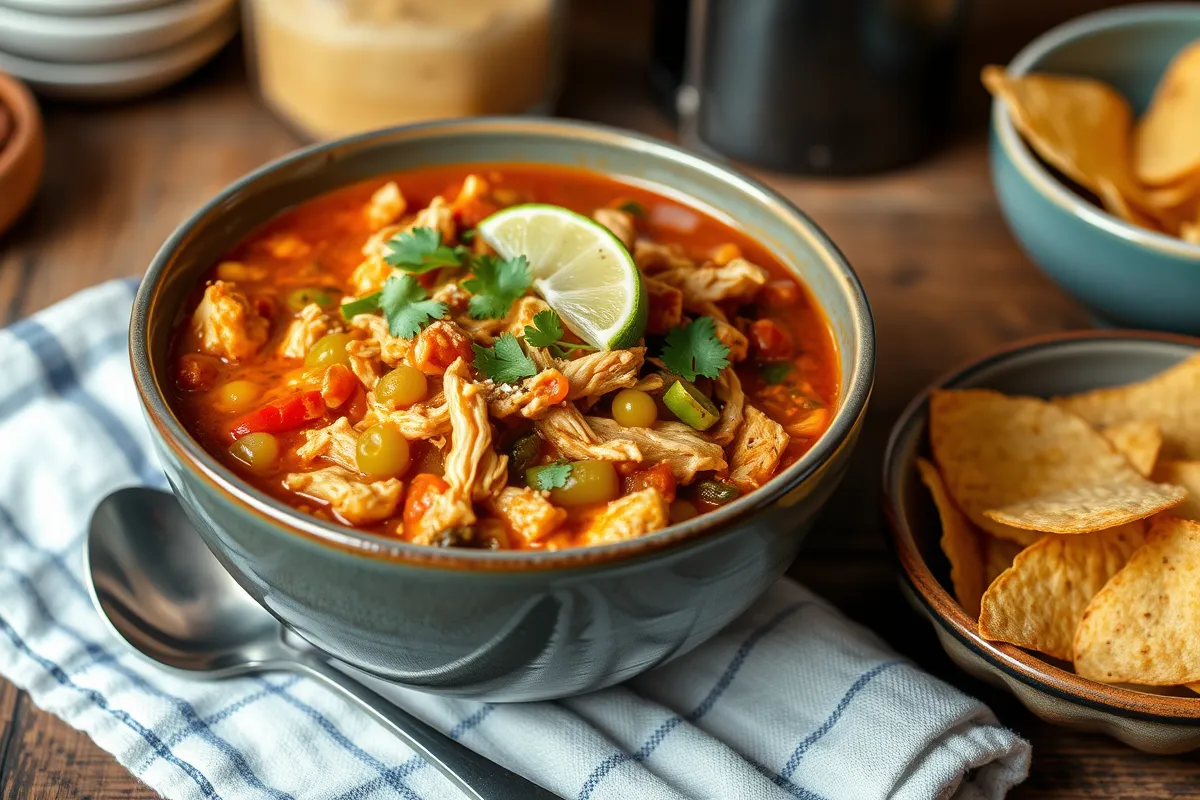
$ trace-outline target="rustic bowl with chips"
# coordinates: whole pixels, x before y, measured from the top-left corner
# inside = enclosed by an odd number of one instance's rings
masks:
[[[1200,244],[1185,239],[1200,240],[1200,226],[1193,192],[1183,236],[1168,235],[1129,221],[1142,218],[1136,209],[1130,210],[1118,194],[1107,203],[1114,213],[1103,210],[1098,198],[1086,199],[1078,184],[1088,175],[1065,176],[1040,157],[1019,132],[1004,101],[994,100],[991,118],[990,156],[993,181],[1002,211],[1025,252],[1051,278],[1090,309],[1100,324],[1200,335],[1200,318],[1195,301],[1200,295]],[[1058,129],[1088,117],[1139,118],[1148,107],[1160,81],[1175,56],[1200,38],[1200,3],[1129,6],[1084,16],[1048,31],[1019,52],[1006,69],[1009,76],[1045,73],[1102,80],[1128,101],[1128,109],[1107,108],[1095,94],[1079,102],[1061,97],[1045,97],[1045,124]],[[1085,139],[1096,150],[1081,155],[1085,172],[1106,171],[1112,158],[1102,137],[1090,136]],[[1176,141],[1193,142],[1189,125],[1200,126],[1200,115],[1183,112]],[[1192,58],[1185,70],[1196,73],[1190,83],[1200,92],[1200,58]],[[1122,152],[1133,145],[1122,143],[1109,149]],[[1191,175],[1200,194],[1200,170]]]
[[[929,620],[949,658],[972,676],[1007,689],[1025,706],[1046,721],[1075,729],[1105,733],[1146,752],[1177,753],[1200,748],[1200,694],[1186,687],[1103,683],[1076,675],[1070,661],[1057,659],[1032,649],[984,638],[961,583],[961,559],[949,559],[943,551],[953,552],[952,522],[945,523],[946,494],[935,502],[927,485],[932,464],[929,423],[931,403],[943,390],[990,389],[1015,397],[1053,398],[1142,381],[1185,363],[1192,389],[1177,380],[1153,397],[1142,391],[1115,394],[1113,408],[1137,402],[1151,416],[1164,413],[1200,429],[1200,339],[1162,333],[1099,331],[1057,335],[1015,344],[940,379],[911,403],[894,427],[884,459],[883,484],[892,548],[900,565],[902,590],[912,605]],[[975,605],[983,589],[1020,569],[1009,569],[1022,547],[964,522],[979,542],[976,558],[983,562],[983,585],[975,589]],[[1149,456],[1156,464],[1137,467],[1157,480],[1176,480],[1162,476],[1162,466],[1182,464],[1166,436]],[[1114,449],[1137,463],[1136,446],[1106,436]],[[1071,582],[1050,574],[1041,588],[1071,586]],[[1195,397],[1193,413],[1178,413],[1180,398]],[[1025,602],[1016,611],[1033,614],[1045,603]],[[1154,603],[1156,591],[1138,590],[1136,600]],[[1166,513],[1195,516],[1196,507],[1179,506]],[[1190,558],[1191,567],[1200,569],[1200,534],[1195,555]],[[1200,624],[1196,624],[1194,647],[1200,647]]]

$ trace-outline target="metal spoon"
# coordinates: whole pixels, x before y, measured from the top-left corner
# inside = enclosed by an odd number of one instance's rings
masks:
[[[206,547],[173,494],[145,488],[128,488],[113,492],[99,504],[92,516],[85,556],[89,587],[96,606],[118,636],[142,656],[165,667],[187,671],[197,678],[216,679],[276,670],[298,672],[321,680],[370,713],[377,722],[395,734],[473,800],[546,799],[558,797],[456,742],[331,665],[319,652],[302,649],[285,640],[283,625],[254,601],[236,582]]]

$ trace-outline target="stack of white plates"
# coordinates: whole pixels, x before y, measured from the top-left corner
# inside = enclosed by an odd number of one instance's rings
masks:
[[[47,96],[80,99],[122,99],[152,92],[180,80],[206,62],[232,38],[239,26],[234,0],[0,0],[0,70],[21,78],[36,91]]]

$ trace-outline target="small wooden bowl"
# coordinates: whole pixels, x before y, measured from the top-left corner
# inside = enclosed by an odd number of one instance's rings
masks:
[[[984,640],[978,633],[976,620],[961,609],[949,592],[948,565],[939,548],[940,526],[935,509],[916,472],[915,458],[928,454],[927,425],[929,392],[937,388],[991,388],[1007,393],[1047,397],[1130,383],[1159,372],[1200,351],[1200,339],[1164,333],[1132,331],[1091,331],[1053,335],[1015,343],[936,381],[910,404],[893,429],[884,461],[885,508],[892,532],[891,545],[901,567],[903,592],[910,603],[930,621],[944,650],[959,667],[978,679],[1005,688],[1033,713],[1052,724],[1083,731],[1102,732],[1149,753],[1178,753],[1200,749],[1200,698],[1181,687],[1162,688],[1176,696],[1093,682],[1068,671],[1061,663],[1009,644]]]
[[[44,164],[44,139],[41,116],[34,98],[21,82],[0,72],[0,114],[7,115],[7,120],[0,124],[0,131],[8,127],[7,139],[0,146],[0,235],[14,222],[30,203],[41,180]]]

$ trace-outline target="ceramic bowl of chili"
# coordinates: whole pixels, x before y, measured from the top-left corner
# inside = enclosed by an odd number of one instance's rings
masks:
[[[41,118],[37,105],[31,94],[21,82],[0,72],[0,233],[4,232],[29,205],[41,180],[44,163],[44,141]]]
[[[156,255],[138,292],[131,322],[131,356],[137,387],[166,476],[208,545],[244,588],[293,631],[341,661],[398,684],[444,694],[502,701],[540,700],[584,693],[623,681],[696,647],[745,610],[791,564],[812,521],[842,477],[865,413],[874,374],[874,333],[869,307],[857,277],[833,243],[791,203],[750,178],[666,143],[617,129],[559,120],[480,118],[399,127],[310,147],[261,168],[228,187],[175,232]],[[330,522],[299,511],[242,479],[193,439],[170,405],[172,335],[202,274],[238,241],[285,209],[367,178],[433,166],[483,162],[587,168],[625,182],[648,185],[703,209],[714,209],[764,247],[808,290],[824,312],[837,353],[838,400],[827,429],[804,454],[760,488],[708,513],[635,539],[597,546],[551,550],[492,550],[423,546]]]

